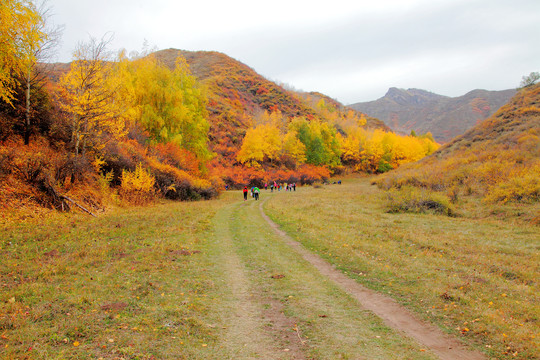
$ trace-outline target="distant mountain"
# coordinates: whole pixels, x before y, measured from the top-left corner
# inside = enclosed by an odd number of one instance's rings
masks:
[[[459,135],[493,114],[503,105],[507,103],[516,92],[516,90],[493,91],[481,90],[474,90],[462,96],[453,98],[436,94],[423,90],[390,88],[384,97],[374,101],[356,103],[348,106],[358,111],[382,120],[393,130],[400,133],[407,134],[413,130],[417,133],[431,132],[437,141],[444,143]]]

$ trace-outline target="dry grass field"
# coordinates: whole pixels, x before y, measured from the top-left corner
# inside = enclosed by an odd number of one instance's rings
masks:
[[[516,220],[499,221],[496,217],[476,218],[421,214],[387,214],[384,193],[366,179],[346,179],[343,184],[298,188],[296,192],[262,192],[260,201],[243,201],[241,191],[226,192],[217,200],[178,203],[168,202],[141,207],[118,208],[94,218],[82,213],[44,213],[37,217],[3,222],[0,231],[0,359],[355,359],[434,359],[438,356],[388,326],[316,270],[278,236],[259,213],[259,204],[289,235],[363,285],[390,296],[423,318],[496,359],[537,359],[539,351],[538,332],[538,250],[540,246],[538,227]]]
[[[301,188],[297,192],[281,194],[270,199],[265,207],[267,214],[298,241],[334,264],[340,269],[366,286],[390,295],[425,319],[435,323],[447,331],[482,349],[496,359],[537,359],[540,353],[539,328],[540,301],[538,288],[540,235],[538,226],[510,218],[498,220],[496,216],[477,218],[478,211],[470,208],[473,203],[463,207],[466,214],[474,214],[476,218],[462,216],[452,217],[428,214],[391,214],[386,212],[386,195],[370,183],[371,179],[348,179],[343,184]],[[510,210],[497,207],[497,211],[513,212],[510,205]]]

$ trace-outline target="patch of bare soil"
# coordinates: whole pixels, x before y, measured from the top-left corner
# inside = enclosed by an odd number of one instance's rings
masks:
[[[263,312],[263,319],[267,325],[265,329],[275,340],[281,347],[280,351],[285,352],[292,359],[305,360],[304,349],[306,346],[306,340],[303,339],[294,318],[287,317],[283,311],[283,305],[279,300],[267,298],[263,298],[259,300],[268,306]]]
[[[467,348],[455,338],[442,332],[439,328],[416,318],[413,314],[389,297],[366,288],[337,270],[333,266],[317,255],[307,250],[299,243],[294,240],[283,231],[264,212],[263,207],[264,201],[259,206],[261,215],[269,224],[283,239],[286,243],[300,254],[304,259],[312,264],[322,274],[334,282],[358,301],[363,308],[371,311],[378,316],[389,326],[416,340],[443,360],[486,360],[484,354]]]

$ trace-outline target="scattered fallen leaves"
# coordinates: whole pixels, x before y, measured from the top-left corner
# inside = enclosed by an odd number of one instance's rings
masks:
[[[105,311],[121,311],[127,307],[128,306],[127,303],[121,302],[114,302],[116,303],[111,303],[105,304],[101,306],[101,309]]]
[[[200,253],[200,251],[199,250],[195,250],[181,249],[182,250],[173,251],[172,253],[176,255],[189,256],[191,255]]]

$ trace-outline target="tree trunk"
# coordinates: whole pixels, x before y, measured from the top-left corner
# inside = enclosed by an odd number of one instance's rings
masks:
[[[30,104],[30,100],[31,78],[31,69],[29,69],[27,75],[27,80],[26,78],[27,83],[26,94],[26,117],[25,121],[24,140],[24,144],[28,146],[30,141],[31,127]]]
[[[76,137],[75,150],[75,154],[78,155],[79,153],[80,138],[80,134],[78,133],[77,132]]]

